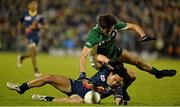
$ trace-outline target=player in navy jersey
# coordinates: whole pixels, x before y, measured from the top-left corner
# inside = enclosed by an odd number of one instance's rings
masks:
[[[41,74],[38,69],[36,60],[37,52],[37,46],[39,42],[39,34],[41,29],[47,29],[48,27],[47,23],[45,21],[44,17],[39,13],[38,12],[38,3],[35,1],[31,1],[28,6],[28,11],[25,11],[20,19],[20,21],[18,23],[18,29],[19,33],[23,34],[25,37],[27,41],[28,45],[28,50],[25,54],[18,56],[18,60],[17,65],[18,67],[22,67],[22,63],[24,59],[32,57],[32,63],[35,75],[37,77],[41,76]]]
[[[74,80],[63,76],[51,75],[45,75],[33,80],[24,83],[20,85],[13,83],[8,82],[7,85],[8,88],[12,90],[14,90],[21,94],[22,94],[26,91],[31,88],[40,87],[44,85],[49,84],[55,87],[55,88],[69,96],[69,98],[62,98],[47,96],[38,95],[36,94],[32,96],[32,100],[47,101],[69,103],[82,103],[85,95],[88,91],[93,90],[99,92],[101,96],[101,98],[105,98],[110,95],[114,95],[115,103],[118,105],[122,103],[123,97],[122,89],[121,84],[120,82],[123,80],[123,76],[124,72],[120,72],[116,72],[117,70],[117,69],[111,70],[110,68],[105,65],[103,65],[97,73],[91,78],[86,81]],[[119,69],[118,67],[118,71],[120,70],[121,71],[121,66]]]

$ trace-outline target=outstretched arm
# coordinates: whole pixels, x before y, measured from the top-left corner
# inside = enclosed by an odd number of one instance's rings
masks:
[[[127,23],[127,29],[131,29],[138,33],[139,34],[141,38],[140,42],[148,41],[152,40],[156,40],[156,38],[154,37],[148,36],[150,35],[145,34],[144,30],[138,25],[137,24]]]
[[[86,70],[85,65],[87,56],[90,52],[92,49],[90,48],[84,47],[81,53],[80,58],[80,72],[86,72]]]
[[[129,29],[133,30],[138,33],[140,37],[141,37],[145,36],[145,32],[144,31],[139,25],[131,23],[127,23],[127,29]]]

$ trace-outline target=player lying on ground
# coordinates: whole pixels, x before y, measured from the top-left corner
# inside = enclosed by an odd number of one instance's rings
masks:
[[[123,90],[123,100],[125,101],[129,101],[130,99],[130,97],[128,93],[127,94],[127,89],[135,80],[137,76],[136,77],[136,72],[128,68],[122,68],[125,69],[120,71],[125,71],[124,73],[123,84],[123,88],[122,86]],[[122,64],[117,60],[110,60],[105,56],[101,54],[97,54],[93,57],[95,61],[96,62],[90,62],[94,65],[99,68],[99,67],[103,66],[100,64],[105,63],[107,64],[110,65],[111,68],[115,68],[120,64]],[[168,76],[166,71],[168,70],[162,70],[161,73],[162,76],[167,77],[172,76],[170,75],[168,73]],[[175,75],[171,75],[173,76]]]
[[[24,83],[20,85],[13,83],[9,82],[7,83],[7,87],[12,90],[14,90],[21,94],[22,94],[29,89],[37,87],[40,87],[44,85],[49,84],[55,87],[55,88],[69,96],[69,98],[62,98],[47,96],[38,95],[34,95],[33,98],[34,99],[42,101],[48,101],[64,103],[82,103],[83,101],[83,99],[86,93],[91,90],[95,90],[99,92],[101,94],[101,98],[104,98],[108,96],[113,94],[115,98],[115,103],[118,105],[122,103],[123,96],[122,93],[122,88],[120,82],[123,78],[119,76],[123,76],[122,72],[119,72],[122,69],[116,70],[114,69],[113,71],[109,69],[106,65],[103,65],[97,73],[90,79],[89,78],[89,82],[76,80],[71,79],[63,76],[53,75],[45,75],[33,80]],[[88,82],[92,83],[93,84],[88,84],[90,83]],[[117,71],[119,71],[118,72],[114,72]]]
[[[36,60],[37,54],[37,46],[39,42],[39,34],[41,29],[47,29],[48,27],[47,23],[46,23],[44,18],[38,11],[38,3],[34,0],[30,2],[28,6],[28,11],[24,12],[24,13],[21,18],[17,26],[18,28],[19,33],[21,33],[24,37],[28,45],[27,46],[28,50],[25,54],[18,56],[17,66],[20,67],[21,67],[24,60],[28,58],[30,58],[32,59],[32,63],[35,75],[35,77],[37,77],[41,76],[41,74],[38,69]]]
[[[104,64],[100,67],[99,73],[97,73],[92,77],[91,77],[89,81],[95,86],[101,86],[103,87],[103,91],[101,87],[101,91],[97,91],[101,94],[101,98],[105,98],[111,95],[114,95],[116,103],[118,105],[122,103],[124,103],[124,105],[128,105],[127,104],[130,99],[130,98],[127,92],[124,92],[124,88],[126,88],[128,84],[126,86],[127,81],[132,81],[128,83],[131,84],[135,79],[133,80],[129,77],[128,72],[132,72],[132,70],[127,70],[120,61],[115,61],[113,62],[114,68],[113,66],[113,71],[117,71],[115,72],[118,73],[123,79],[121,82],[120,80],[122,88],[120,87],[115,88],[115,89],[108,87],[105,84],[104,86],[102,82],[103,78],[103,75],[105,75],[105,78],[108,73],[108,72],[112,71],[112,67],[108,66],[110,65]],[[119,100],[115,98],[118,96],[122,95],[123,97],[121,101],[120,102],[116,101],[117,100]],[[108,69],[110,70],[100,70],[105,67],[103,66],[108,67],[109,67]],[[99,79],[100,81],[96,82],[98,81],[93,81],[94,79]],[[116,93],[120,93],[118,94],[117,95],[112,92],[114,91]]]

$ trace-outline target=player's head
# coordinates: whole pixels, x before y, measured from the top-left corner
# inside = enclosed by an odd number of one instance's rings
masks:
[[[30,2],[28,6],[29,11],[33,11],[31,12],[37,11],[38,7],[38,5],[37,1],[34,0]]]
[[[102,33],[108,36],[108,34],[109,36],[112,30],[113,30],[114,26],[117,22],[115,18],[111,15],[101,15],[100,17],[99,15],[98,22],[98,23],[101,28]]]
[[[121,80],[122,82],[123,78],[119,76],[116,72],[112,72],[108,75],[107,80],[107,82],[109,86],[114,87],[119,85],[120,83]]]
[[[115,60],[110,60],[108,63],[114,68],[110,70],[113,72],[116,72],[120,77],[124,78],[125,77],[127,72],[126,68],[125,68],[123,63],[121,61]]]

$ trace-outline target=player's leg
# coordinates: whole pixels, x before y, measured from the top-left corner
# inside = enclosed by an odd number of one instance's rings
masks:
[[[30,54],[29,49],[26,50],[28,51],[26,53],[22,54],[17,57],[17,67],[22,67],[22,64],[24,60],[30,57],[31,57],[31,52]],[[27,44],[27,48],[28,48],[28,44],[29,46],[28,41],[27,39],[24,39],[26,46]]]
[[[79,96],[75,94],[70,96],[71,97],[63,98],[57,97],[47,96],[35,94],[33,95],[32,96],[32,100],[39,101],[51,102],[64,103],[83,103],[83,99]]]
[[[22,67],[23,60],[30,57],[30,55],[26,53],[27,54],[21,55],[20,54],[17,58],[17,67]]]
[[[41,75],[38,69],[37,64],[37,57],[36,59],[37,55],[37,48],[35,43],[31,43],[28,48],[29,48],[29,52],[31,56],[32,60],[33,70],[34,68],[35,77],[37,77],[41,76]]]
[[[79,96],[74,94],[75,95],[72,95],[68,98],[55,98],[54,97],[53,102],[63,103],[61,102],[66,103],[83,103],[83,99]]]
[[[7,87],[12,90],[14,90],[21,94],[23,94],[26,90],[37,87],[40,87],[44,85],[49,84],[53,86],[57,89],[63,92],[67,92],[67,93],[71,92],[71,84],[69,78],[63,76],[51,75],[45,75],[41,77],[30,81],[28,82],[26,82],[20,85],[12,83],[7,83]]]
[[[131,100],[130,99],[130,97],[128,93],[127,92],[127,88],[135,81],[136,77],[136,72],[132,70],[126,68],[127,70],[127,75],[124,77],[123,82],[123,90],[124,98],[123,99],[127,101]]]
[[[155,75],[157,79],[158,78],[161,78],[167,76],[173,76],[177,73],[176,72],[175,70],[161,70],[161,71],[152,66],[147,63],[140,57],[135,54],[130,52],[126,50],[122,50],[124,51],[122,53],[118,59],[119,60],[123,62],[128,63],[134,65],[140,69],[144,71],[146,71],[150,73],[151,74]]]

